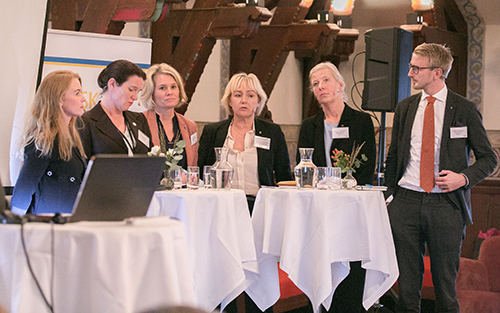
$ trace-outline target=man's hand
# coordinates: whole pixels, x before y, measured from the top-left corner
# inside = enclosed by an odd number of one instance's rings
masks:
[[[449,170],[443,170],[439,173],[440,177],[435,177],[435,184],[444,192],[450,192],[458,189],[466,184],[466,180],[464,176],[460,174],[453,172]]]

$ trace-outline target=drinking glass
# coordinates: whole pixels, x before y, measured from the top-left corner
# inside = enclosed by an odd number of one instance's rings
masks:
[[[174,189],[181,189],[182,187],[182,169],[179,167],[172,172],[174,172],[173,176],[174,184]]]
[[[326,190],[329,188],[329,184],[332,173],[331,168],[329,167],[318,167],[317,170],[318,171],[316,188],[320,190]]]
[[[208,165],[207,165],[203,167],[203,177],[204,187],[208,189],[211,188],[212,188],[211,181],[211,177],[210,170],[212,166]]]
[[[199,170],[198,166],[190,166],[188,167],[187,176],[187,186],[189,190],[196,190],[198,189],[199,177]]]
[[[328,187],[333,190],[339,190],[342,188],[341,169],[340,167],[334,167],[332,168],[331,169],[331,174]]]

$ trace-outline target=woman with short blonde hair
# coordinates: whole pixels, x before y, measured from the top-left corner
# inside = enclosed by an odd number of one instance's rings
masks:
[[[200,139],[198,165],[201,169],[204,165],[213,165],[216,160],[214,147],[228,147],[228,161],[234,168],[233,188],[243,189],[247,195],[250,211],[253,211],[253,201],[261,185],[274,186],[277,182],[292,179],[286,142],[284,135],[279,125],[258,119],[257,116],[265,104],[267,97],[257,77],[253,74],[238,73],[232,77],[226,87],[221,103],[226,106],[231,114],[229,118],[223,121],[206,125]]]

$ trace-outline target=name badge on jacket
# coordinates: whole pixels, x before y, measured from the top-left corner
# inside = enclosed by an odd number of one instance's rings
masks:
[[[335,139],[348,139],[349,137],[349,127],[334,127],[332,130],[332,138]]]
[[[148,136],[146,135],[139,129],[138,132],[138,137],[139,141],[140,141],[147,147],[151,146],[150,145],[150,140]]]
[[[195,145],[196,144],[198,139],[197,138],[197,132],[193,133],[190,137],[191,145]]]
[[[450,138],[453,139],[466,138],[468,137],[467,130],[467,126],[462,126],[464,127],[451,127],[450,130]]]
[[[263,149],[270,150],[270,145],[271,139],[269,138],[259,136],[255,136],[254,142],[254,146],[257,148],[261,148]]]

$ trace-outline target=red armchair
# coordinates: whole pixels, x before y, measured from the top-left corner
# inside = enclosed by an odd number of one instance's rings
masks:
[[[457,292],[461,313],[468,313],[478,312],[485,313],[500,313],[500,236],[494,236],[484,240],[481,245],[478,260],[474,260],[466,258],[461,258],[457,281]]]

